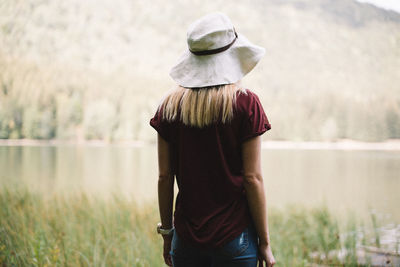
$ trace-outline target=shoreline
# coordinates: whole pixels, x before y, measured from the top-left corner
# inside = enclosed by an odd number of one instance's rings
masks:
[[[326,142],[312,141],[306,141],[308,142],[300,141],[266,141],[262,142],[262,149],[283,149],[306,150],[368,150],[391,151],[400,151],[400,139],[393,139],[381,142],[367,142],[348,139],[342,139],[342,140]]]
[[[285,141],[271,140],[262,142],[262,149],[276,149],[283,150],[281,149],[300,150],[371,150],[394,151],[400,151],[400,139],[391,139],[381,142],[366,142],[349,139],[343,139],[336,141],[330,141],[326,142],[320,141]],[[49,140],[23,139],[0,139],[0,146],[91,146],[98,147],[115,146],[138,147],[153,146],[156,142],[144,141],[118,141],[112,142],[100,140],[59,140],[55,139]]]

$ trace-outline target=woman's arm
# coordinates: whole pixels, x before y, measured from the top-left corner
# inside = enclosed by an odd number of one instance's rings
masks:
[[[158,195],[159,209],[162,227],[164,229],[171,229],[173,224],[172,219],[173,202],[174,192],[174,176],[172,173],[170,163],[170,150],[169,145],[158,133],[158,163],[159,167],[158,190]],[[163,236],[164,242],[164,249],[163,254],[165,263],[170,266],[172,266],[171,258],[169,254],[171,247],[171,236]]]
[[[170,160],[169,144],[158,134],[158,163],[159,167],[158,190],[158,196],[160,217],[161,217],[162,228],[167,229],[172,228],[172,213],[173,207],[174,185],[174,179],[173,175],[171,171]]]
[[[268,224],[266,203],[263,180],[261,168],[261,136],[253,137],[242,144],[242,153],[244,176],[244,185],[249,206],[251,215],[253,219],[259,238],[259,252],[260,266],[263,266],[263,262],[265,261],[267,265],[265,266],[272,266],[275,264],[275,260],[272,254],[270,243]]]

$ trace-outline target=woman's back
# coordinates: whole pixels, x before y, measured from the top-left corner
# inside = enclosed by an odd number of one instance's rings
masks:
[[[162,115],[166,113],[163,108],[167,105],[167,100],[162,104],[155,117],[151,120],[151,124],[170,145],[172,169],[178,183],[179,191],[176,202],[175,215],[175,227],[178,233],[186,240],[199,246],[212,247],[217,247],[238,235],[249,223],[250,217],[243,185],[243,172],[241,152],[241,144],[249,138],[260,135],[271,128],[257,95],[249,90],[236,90],[232,99],[232,116],[230,120],[224,123],[220,120],[202,128],[194,126],[185,125],[183,121],[178,119],[169,121]],[[213,108],[222,110],[223,101],[214,101],[221,105]],[[207,117],[207,110],[203,114]],[[191,103],[194,107],[197,103]]]

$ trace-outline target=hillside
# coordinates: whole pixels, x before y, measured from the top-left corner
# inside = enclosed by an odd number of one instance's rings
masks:
[[[292,140],[334,140],[341,138],[376,141],[400,137],[400,14],[350,0],[242,1],[191,1],[91,0],[84,1],[76,0],[5,0],[0,3],[0,129],[0,138],[50,138],[73,139],[80,138],[117,140],[126,139],[143,140],[154,139],[154,133],[147,123],[154,112],[160,97],[174,85],[168,75],[169,69],[186,46],[185,39],[187,27],[191,21],[209,12],[220,10],[230,16],[237,30],[254,42],[266,48],[267,54],[254,71],[243,82],[259,94],[273,128],[265,138]]]

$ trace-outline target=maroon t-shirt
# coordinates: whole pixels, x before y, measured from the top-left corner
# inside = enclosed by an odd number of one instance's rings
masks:
[[[204,128],[188,127],[178,120],[170,123],[164,120],[158,111],[149,123],[170,145],[172,169],[176,177],[179,190],[176,201],[174,216],[174,226],[180,237],[197,247],[218,247],[232,240],[246,228],[251,220],[243,183],[243,167],[241,153],[241,145],[245,140],[262,134],[272,128],[257,95],[249,90],[244,93],[238,90],[233,120],[227,124],[217,123]]]

